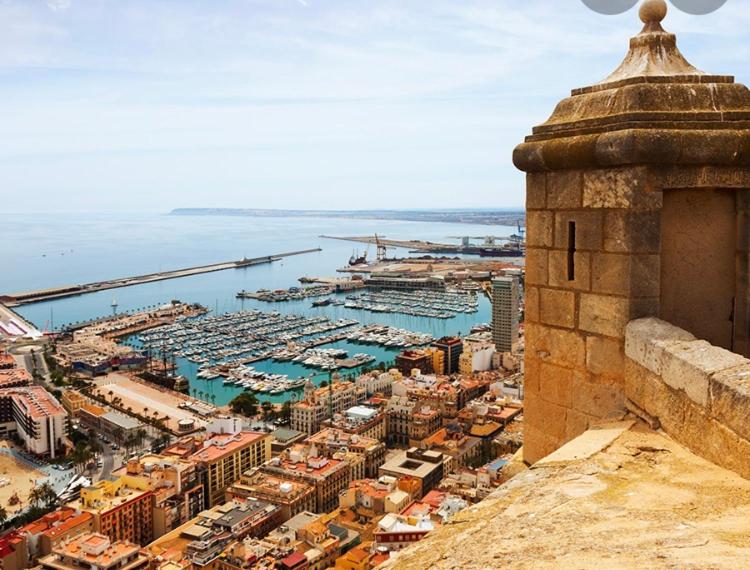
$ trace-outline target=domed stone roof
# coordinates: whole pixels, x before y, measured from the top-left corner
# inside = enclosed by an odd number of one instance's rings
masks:
[[[560,102],[549,119],[535,129],[514,152],[514,162],[519,169],[529,172],[584,167],[606,167],[633,164],[750,165],[750,91],[731,76],[706,74],[689,63],[677,48],[676,36],[664,30],[660,22],[666,14],[666,4],[661,0],[652,0],[642,5],[641,14],[644,24],[642,31],[630,40],[630,49],[619,67],[602,82],[572,91],[571,96]]]

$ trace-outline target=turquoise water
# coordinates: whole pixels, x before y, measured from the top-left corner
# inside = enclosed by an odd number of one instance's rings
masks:
[[[44,215],[9,215],[0,230],[0,241],[3,245],[3,263],[12,270],[0,272],[0,293],[81,283],[223,261],[317,247],[324,251],[284,259],[271,264],[242,268],[112,290],[20,307],[17,311],[43,329],[59,328],[64,324],[111,314],[111,304],[116,298],[119,310],[133,310],[174,299],[202,304],[220,313],[252,308],[296,314],[354,318],[363,324],[380,323],[439,336],[468,333],[474,323],[491,321],[489,301],[481,297],[479,311],[444,320],[396,314],[371,313],[333,305],[312,309],[312,299],[280,303],[235,299],[237,291],[295,286],[300,276],[335,276],[337,267],[345,266],[353,250],[364,245],[319,238],[320,234],[347,235],[380,235],[395,239],[423,239],[450,242],[447,236],[509,235],[515,228],[472,225],[393,221],[302,218],[259,218],[198,216],[194,217],[148,214]],[[186,360],[178,363],[180,371],[191,379],[191,387],[215,395],[217,404],[225,404],[242,389],[223,385],[221,380],[201,380],[194,378],[197,366]],[[257,369],[296,377],[319,372],[288,362],[263,361],[252,365]],[[397,352],[374,346],[342,342],[327,346],[340,346],[350,351],[373,354],[379,360],[392,360]],[[283,402],[285,394],[264,398]],[[407,255],[406,250],[392,251],[388,254]],[[327,373],[316,377],[318,383],[327,378]],[[368,252],[374,257],[374,246]]]

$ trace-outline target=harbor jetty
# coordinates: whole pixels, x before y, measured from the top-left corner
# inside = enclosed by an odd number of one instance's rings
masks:
[[[173,270],[96,282],[80,285],[74,285],[9,294],[0,295],[0,302],[10,307],[74,296],[110,289],[125,287],[219,271],[242,268],[257,265],[270,263],[288,257],[322,251],[320,247],[304,250],[282,253],[253,258],[244,258],[239,260]]]

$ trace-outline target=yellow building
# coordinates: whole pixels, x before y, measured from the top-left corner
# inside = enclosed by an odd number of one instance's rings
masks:
[[[114,541],[127,541],[142,545],[151,542],[153,538],[153,485],[148,481],[141,478],[124,475],[112,480],[103,480],[81,490],[79,499],[66,505],[71,508],[91,513],[94,518],[94,530],[107,536]]]
[[[69,389],[63,392],[62,396],[60,398],[60,402],[70,415],[75,415],[87,401],[86,397],[76,390]]]

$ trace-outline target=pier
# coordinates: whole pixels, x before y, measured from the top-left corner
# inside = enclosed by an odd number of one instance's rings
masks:
[[[276,254],[254,258],[245,258],[238,260],[142,275],[109,280],[80,285],[76,285],[9,294],[0,296],[0,302],[3,302],[6,306],[11,307],[101,291],[111,289],[131,286],[213,272],[247,267],[269,263],[288,257],[322,251],[320,247],[303,250]]]

